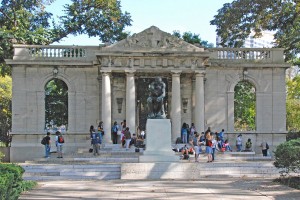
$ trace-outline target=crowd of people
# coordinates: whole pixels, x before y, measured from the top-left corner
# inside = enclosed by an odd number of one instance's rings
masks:
[[[230,144],[228,139],[225,139],[224,132],[224,128],[219,132],[213,132],[209,126],[206,131],[201,133],[201,134],[197,132],[193,122],[190,127],[187,123],[183,123],[181,131],[181,137],[176,139],[176,143],[182,143],[186,145],[180,149],[172,149],[175,151],[180,151],[182,154],[180,159],[190,159],[190,155],[195,155],[195,162],[199,162],[199,155],[203,153],[207,154],[207,162],[213,162],[215,159],[215,155],[216,151],[223,152],[231,152],[234,150]],[[245,144],[245,148],[243,150],[243,143],[242,134],[239,134],[236,139],[235,143],[237,152],[249,152],[253,151],[252,148],[252,142],[250,137]],[[265,141],[261,143],[262,152],[263,156],[267,156],[268,154],[269,145]],[[205,149],[205,152],[202,151]]]
[[[198,133],[193,122],[190,127],[187,123],[183,123],[181,131],[181,137],[176,139],[176,143],[183,143],[186,145],[180,149],[176,150],[182,152],[181,159],[189,159],[190,155],[195,155],[195,162],[198,162],[199,155],[203,153],[204,148],[207,155],[207,162],[213,162],[215,159],[215,155],[216,151],[223,152],[230,151],[228,152],[234,151],[227,138],[226,140],[224,134],[224,128],[219,132],[215,132],[211,131],[210,127],[204,132]],[[116,120],[113,124],[111,131],[111,139],[114,144],[119,144],[127,150],[132,146],[138,147],[145,148],[144,140],[145,138],[145,131],[138,129],[137,134],[130,132],[129,127],[126,126],[126,120],[123,120],[119,126]],[[95,156],[99,154],[100,144],[102,144],[104,133],[105,135],[103,121],[100,121],[96,129],[92,124],[89,131],[91,142],[91,146],[90,150],[94,153]],[[239,134],[236,139],[236,150],[239,152],[243,151],[245,152],[249,152],[253,151],[251,138],[248,138],[245,144],[245,148],[243,150],[243,143],[242,134]],[[55,138],[55,144],[57,149],[58,157],[56,158],[63,158],[63,142],[60,141],[63,137],[61,133],[57,130]],[[50,150],[51,146],[50,133],[48,132],[46,136],[43,138],[45,147],[45,157],[48,158],[50,157]],[[263,156],[267,156],[269,147],[268,143],[264,141],[261,144],[262,152]]]

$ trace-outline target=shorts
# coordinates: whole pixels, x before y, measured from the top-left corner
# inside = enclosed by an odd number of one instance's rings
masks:
[[[210,146],[206,146],[206,153],[208,154],[212,154],[212,148]]]
[[[194,146],[195,155],[196,154],[200,154],[202,152],[202,148],[199,146]]]
[[[59,145],[58,143],[57,147],[57,151],[60,152],[62,152],[63,148],[63,145]]]

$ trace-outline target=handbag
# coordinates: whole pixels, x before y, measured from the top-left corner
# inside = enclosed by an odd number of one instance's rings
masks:
[[[89,148],[89,153],[92,153],[93,152],[93,148]]]
[[[120,135],[122,134],[121,131],[117,131],[117,135],[121,136]]]

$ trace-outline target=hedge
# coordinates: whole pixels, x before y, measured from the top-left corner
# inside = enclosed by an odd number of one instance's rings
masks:
[[[15,164],[4,163],[0,163],[0,199],[4,199],[17,200],[21,192],[25,191],[32,188],[36,185],[36,183],[32,181],[24,181],[22,178],[23,172],[24,174],[24,169],[21,167]]]
[[[275,153],[274,151],[275,159],[274,166],[282,171],[280,171],[280,172],[282,176],[289,175],[290,171],[291,172],[298,174],[300,171],[300,138],[296,139],[293,139],[283,143],[278,146],[277,147]]]

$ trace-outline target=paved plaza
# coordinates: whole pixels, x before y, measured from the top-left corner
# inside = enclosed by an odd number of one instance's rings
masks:
[[[34,189],[21,195],[19,199],[22,200],[28,199],[33,200],[41,200],[45,199],[49,200],[84,199],[92,200],[93,199],[176,199],[180,200],[185,199],[194,200],[192,199],[210,200],[214,199],[223,200],[234,200],[239,199],[248,200],[272,200],[296,200],[300,199],[300,191],[275,183],[270,179],[229,179],[224,177],[217,179],[191,180],[158,180],[154,181],[146,180],[119,180],[101,181],[95,180],[73,181],[63,180],[38,182],[38,186]]]

